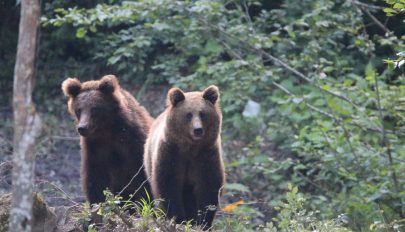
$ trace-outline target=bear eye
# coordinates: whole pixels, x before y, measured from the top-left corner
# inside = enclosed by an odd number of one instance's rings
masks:
[[[205,120],[206,118],[206,114],[204,112],[200,112],[199,115],[201,119],[201,120]]]
[[[186,116],[187,121],[191,121],[192,117],[192,113],[187,113]]]
[[[102,109],[98,107],[93,108],[91,109],[91,113],[94,115],[100,114],[102,111]]]
[[[80,118],[81,113],[81,109],[76,109],[75,112],[77,118]]]

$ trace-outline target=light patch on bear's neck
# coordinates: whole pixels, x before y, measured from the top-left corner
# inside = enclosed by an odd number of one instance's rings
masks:
[[[164,117],[161,122],[157,124],[156,128],[155,128],[153,133],[156,135],[160,135],[162,136],[161,139],[162,141],[166,141],[166,135],[165,130],[166,126],[166,118]],[[154,149],[153,154],[157,154],[159,146],[157,145],[159,144],[152,144],[152,146]],[[155,143],[157,143],[159,141],[157,140],[151,140]]]
[[[156,131],[157,134],[161,134],[164,135],[164,140],[166,136],[165,135],[165,131],[166,125],[165,127],[166,123],[166,119],[164,118],[158,125],[158,126],[155,131]]]

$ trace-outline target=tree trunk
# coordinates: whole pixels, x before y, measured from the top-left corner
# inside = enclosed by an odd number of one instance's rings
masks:
[[[41,132],[41,120],[35,109],[35,106],[32,101],[32,95],[35,73],[35,62],[39,23],[40,11],[40,5],[39,0],[21,0],[21,13],[19,27],[19,34],[16,61],[14,73],[13,98],[14,127],[13,150],[13,167],[12,180],[13,190],[12,209],[10,213],[9,231],[32,231],[32,216],[35,156],[35,142]]]

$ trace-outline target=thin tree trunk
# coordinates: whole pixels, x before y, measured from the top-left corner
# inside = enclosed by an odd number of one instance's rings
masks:
[[[40,5],[39,0],[21,0],[21,12],[19,28],[19,35],[16,60],[14,74],[13,97],[14,128],[13,149],[13,172],[12,177],[13,191],[12,208],[10,214],[9,231],[13,232],[32,231],[32,217],[33,194],[35,151],[35,142],[41,131],[41,120],[35,109],[35,106],[32,101],[32,95],[35,73],[35,62],[39,23],[40,11]]]

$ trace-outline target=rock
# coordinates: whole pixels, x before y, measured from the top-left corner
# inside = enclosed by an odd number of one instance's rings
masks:
[[[55,231],[57,223],[56,216],[47,205],[43,199],[44,198],[40,197],[37,193],[34,197],[33,214],[34,219],[33,222],[33,230],[34,232],[38,231],[49,232]]]
[[[57,220],[57,227],[55,231],[60,232],[74,232],[83,231],[79,222],[73,216],[73,215],[77,215],[81,212],[75,207],[70,206],[57,206],[59,207],[52,208],[52,209],[56,216]]]
[[[33,222],[32,231],[37,232],[50,232],[55,231],[57,223],[56,217],[55,215],[40,196],[36,193],[34,197],[33,212],[33,218],[34,218]],[[8,231],[9,215],[11,207],[12,195],[10,194],[5,194],[0,197],[0,232]]]
[[[0,232],[4,232],[8,231],[8,224],[9,214],[11,206],[11,194],[5,194],[0,196]]]

